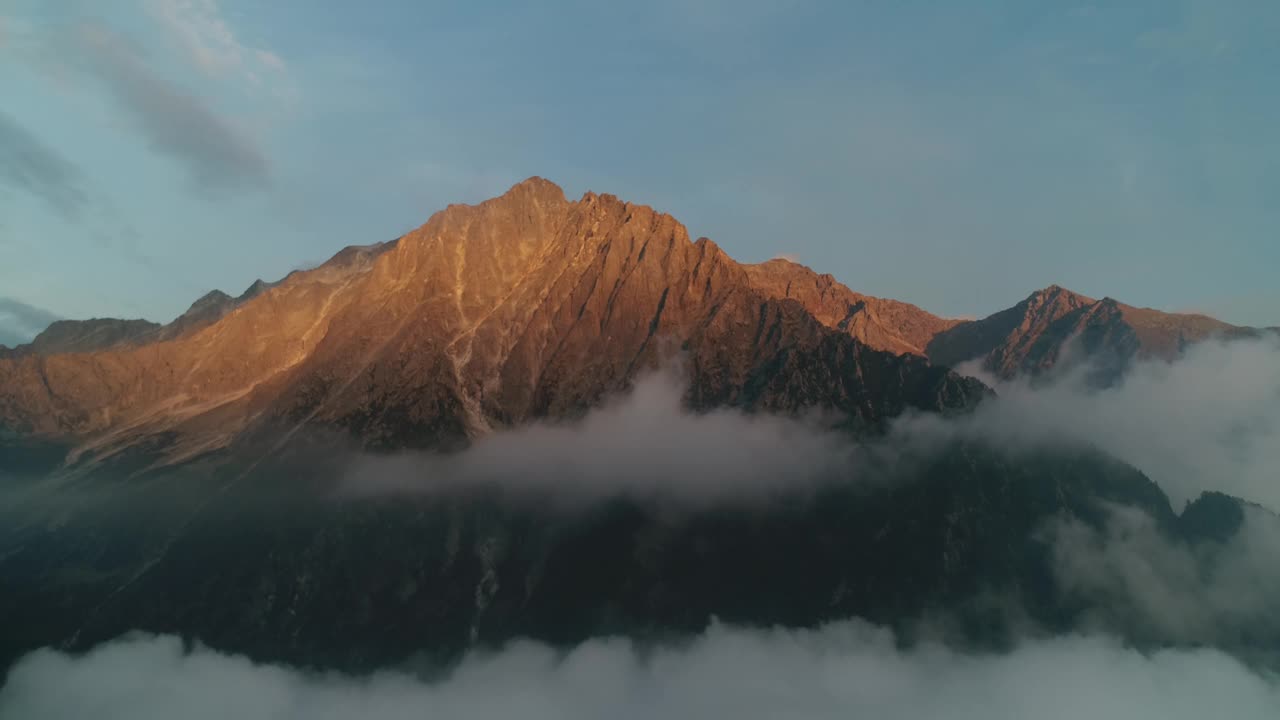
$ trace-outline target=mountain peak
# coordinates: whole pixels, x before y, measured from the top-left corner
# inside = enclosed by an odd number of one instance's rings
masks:
[[[1018,305],[980,320],[967,322],[938,335],[928,344],[928,356],[936,363],[951,366],[970,360],[981,359],[986,369],[1008,379],[1022,372],[1038,373],[1051,369],[1064,356],[1068,343],[1079,342],[1085,356],[1105,358],[1108,370],[1098,376],[1102,382],[1110,382],[1131,359],[1152,357],[1173,360],[1189,345],[1213,337],[1231,338],[1258,337],[1258,329],[1236,327],[1203,315],[1177,314],[1127,305],[1110,296],[1097,300],[1054,284],[1036,291]]]
[[[92,318],[87,320],[57,320],[52,323],[29,344],[14,349],[25,354],[47,355],[65,353],[91,352],[128,346],[156,332],[162,326],[142,319]]]
[[[219,306],[225,303],[232,302],[233,298],[223,291],[215,289],[207,293],[192,304],[187,311],[189,313],[196,312],[208,307]]]
[[[256,279],[236,300],[239,302],[244,302],[253,298],[260,294],[271,287],[275,284],[267,283],[261,279]]]
[[[295,272],[270,291],[269,302],[209,298],[209,312],[191,313],[165,329],[172,341],[130,351],[127,361],[88,355],[58,360],[58,374],[45,379],[36,363],[0,367],[0,423],[22,421],[36,434],[79,442],[74,461],[91,461],[145,443],[167,463],[181,462],[241,440],[294,435],[302,422],[322,432],[340,431],[369,448],[451,448],[487,432],[537,418],[575,417],[608,393],[622,390],[678,348],[690,371],[689,404],[702,408],[726,405],[785,413],[813,407],[847,413],[855,423],[872,425],[909,408],[937,410],[966,405],[982,388],[903,352],[917,353],[938,319],[904,304],[865,298],[799,265],[754,276],[707,239],[691,242],[686,228],[670,215],[608,195],[587,193],[580,202],[567,201],[560,187],[538,176],[516,184],[502,196],[474,205],[451,205],[394,242],[346,248],[318,268]]]
[[[1033,302],[1048,300],[1054,301],[1061,300],[1077,305],[1091,304],[1097,301],[1092,298],[1076,292],[1057,284],[1052,284],[1044,288],[1036,291],[1027,298],[1027,302]]]
[[[562,188],[555,183],[540,176],[532,176],[515,184],[495,200],[520,197],[531,197],[538,200],[545,199],[551,201],[565,202],[566,197]]]
[[[865,295],[852,290],[829,274],[820,273],[791,259],[779,257],[759,263],[742,266],[755,289],[772,297],[796,301],[823,324],[853,337],[868,346],[898,354],[924,355],[926,346],[931,338],[959,322],[938,317],[908,303]]]

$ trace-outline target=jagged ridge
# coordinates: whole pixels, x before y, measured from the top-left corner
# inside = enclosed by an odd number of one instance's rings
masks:
[[[1007,380],[1021,374],[1039,374],[1057,366],[1070,356],[1095,362],[1100,382],[1114,381],[1134,359],[1176,359],[1189,345],[1213,338],[1236,339],[1259,336],[1259,330],[1231,325],[1203,315],[1167,313],[1123,304],[1111,298],[1096,300],[1055,285],[1035,292],[1019,304],[981,320],[962,323],[938,333],[926,346],[926,354],[936,363],[949,366],[980,359],[984,369]]]
[[[168,463],[227,446],[244,435],[290,435],[302,426],[340,428],[368,447],[448,447],[487,431],[541,417],[564,417],[583,412],[605,394],[627,387],[638,373],[668,361],[683,362],[693,380],[688,401],[696,407],[728,405],[790,413],[812,407],[835,409],[857,424],[877,424],[909,407],[935,410],[966,405],[982,392],[980,385],[932,367],[924,359],[883,353],[823,324],[799,301],[770,297],[758,271],[745,269],[705,237],[692,243],[684,227],[670,216],[605,195],[587,194],[574,203],[546,179],[533,178],[478,206],[453,205],[396,242],[347,249],[317,269],[297,273],[229,310],[214,322],[141,347],[0,361],[0,424],[28,437],[61,438],[77,445],[70,459],[103,459],[140,444],[160,445]],[[215,296],[192,311],[226,308],[226,300]]]

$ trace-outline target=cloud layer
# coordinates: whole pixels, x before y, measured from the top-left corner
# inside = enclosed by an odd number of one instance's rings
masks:
[[[1280,510],[1280,337],[1250,341],[1208,342],[1192,346],[1181,360],[1172,364],[1156,360],[1137,364],[1118,386],[1104,390],[1091,389],[1086,381],[1090,368],[1084,365],[1044,386],[1022,381],[994,384],[1000,397],[963,423],[946,423],[930,417],[913,417],[897,424],[899,438],[926,439],[959,434],[985,438],[1000,447],[1015,448],[1059,444],[1094,445],[1139,468],[1166,491],[1176,504],[1196,497],[1204,490],[1221,491]]]
[[[349,717],[491,717],[518,714],[526,718],[629,717],[1131,718],[1272,717],[1280,703],[1278,679],[1215,650],[1178,649],[1141,654],[1104,635],[1025,638],[1008,654],[970,654],[932,643],[902,650],[888,631],[854,621],[811,630],[747,630],[718,626],[679,645],[643,649],[621,639],[594,639],[566,653],[523,641],[493,653],[473,653],[444,678],[387,670],[359,678],[266,665],[200,648],[188,652],[177,638],[134,636],[74,658],[45,649],[16,665],[0,697],[0,717]],[[575,497],[671,495],[718,503],[833,478],[870,478],[890,451],[853,444],[816,423],[722,410],[701,415],[682,410],[679,379],[659,373],[575,424],[536,425],[487,437],[462,455],[361,458],[346,474],[348,492],[428,491],[473,483],[495,483]],[[1010,385],[971,418],[953,423],[918,417],[899,422],[882,447],[916,449],[963,436],[1014,449],[1056,444],[1096,444],[1137,464],[1179,497],[1216,487],[1265,501],[1274,489],[1267,480],[1276,448],[1276,393],[1280,391],[1280,346],[1266,341],[1196,346],[1180,364],[1143,363],[1115,389],[1089,390],[1082,373],[1046,386]],[[1150,517],[1118,507],[1102,529],[1065,519],[1042,529],[1052,544],[1052,573],[1064,591],[1088,600],[1087,629],[1125,628],[1134,637],[1195,644],[1246,641],[1265,625],[1280,599],[1280,575],[1273,560],[1280,545],[1280,525],[1272,515],[1250,508],[1240,532],[1225,542],[1193,546],[1168,539]]]
[[[285,69],[285,63],[278,55],[264,48],[249,47],[242,43],[232,28],[222,16],[217,0],[149,0],[145,6],[148,12],[159,21],[176,40],[194,64],[203,72],[214,77],[230,73],[242,75],[253,84],[260,84],[264,73],[282,73]]]
[[[772,490],[793,489],[821,479],[847,476],[864,456],[845,436],[812,423],[766,415],[749,415],[728,408],[695,415],[682,408],[683,385],[673,372],[660,372],[639,379],[632,391],[593,411],[578,423],[536,424],[484,437],[468,450],[456,455],[408,454],[392,457],[362,457],[347,472],[346,489],[354,494],[398,490],[428,492],[475,484],[496,484],[530,490],[544,490],[583,496],[619,495],[678,495],[686,499],[710,501],[759,496]]]
[[[830,625],[814,631],[744,630],[715,626],[689,644],[643,652],[622,639],[592,640],[563,655],[540,645],[519,642],[495,654],[473,654],[445,678],[429,682],[401,672],[383,672],[364,678],[309,673],[198,648],[186,653],[177,637],[136,637],[112,643],[79,658],[44,650],[30,655],[14,669],[0,697],[0,716],[46,718],[241,718],[491,718],[665,718],[868,717],[910,720],[922,718],[1143,718],[1273,718],[1280,701],[1280,685],[1213,651],[1167,651],[1144,656],[1101,637],[1072,637],[1027,643],[1007,655],[964,655],[932,644],[901,651],[888,632],[857,622]]]
[[[1276,638],[1275,608],[1280,607],[1280,566],[1274,561],[1280,551],[1280,518],[1255,507],[1247,508],[1240,530],[1224,542],[1177,543],[1162,534],[1152,518],[1135,509],[1114,507],[1105,528],[1093,528],[1077,520],[1060,520],[1045,528],[1044,535],[1053,545],[1053,571],[1063,591],[1087,600],[1093,609],[1086,623],[1096,627],[1123,628],[1139,636],[1186,644],[1202,644],[1253,639],[1264,653],[1280,657],[1280,648],[1266,646]]]
[[[486,483],[580,494],[666,494],[706,500],[750,496],[829,480],[881,482],[903,451],[916,455],[957,437],[982,441],[1009,451],[1054,447],[1095,446],[1139,468],[1167,492],[1177,507],[1207,490],[1217,490],[1280,510],[1280,339],[1197,344],[1176,364],[1154,361],[1137,364],[1121,384],[1102,391],[1088,386],[1086,365],[1048,385],[1019,382],[996,385],[1000,396],[966,419],[944,419],[932,414],[902,417],[885,439],[859,444],[817,422],[743,413],[729,408],[697,415],[681,408],[682,382],[671,371],[640,379],[633,390],[574,423],[533,425],[488,435],[463,454],[445,456],[418,454],[358,459],[348,471],[346,489],[355,493],[406,490],[427,492],[465,484]]]

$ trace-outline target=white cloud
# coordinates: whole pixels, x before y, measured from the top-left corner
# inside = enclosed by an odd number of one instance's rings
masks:
[[[130,719],[167,718],[366,718],[601,718],[827,718],[868,717],[891,719],[1108,718],[1273,718],[1280,703],[1280,687],[1228,657],[1209,650],[1165,651],[1144,656],[1101,637],[1072,637],[1027,643],[1004,655],[967,655],[930,644],[902,651],[888,632],[856,621],[810,630],[746,630],[715,626],[685,646],[666,646],[647,653],[620,639],[594,639],[563,655],[541,645],[520,642],[494,654],[473,654],[446,677],[428,682],[405,672],[385,671],[359,678],[251,663],[248,659],[199,648],[187,653],[177,638],[136,636],[104,646],[80,658],[45,650],[29,655],[15,667],[0,697],[0,716],[9,717]]]
[[[1024,381],[996,385],[999,395],[966,419],[945,419],[929,414],[907,416],[897,421],[887,439],[858,444],[815,419],[799,420],[725,409],[699,414],[682,409],[680,377],[669,372],[640,379],[633,390],[572,423],[533,425],[485,436],[464,453],[453,455],[416,454],[356,459],[347,475],[346,489],[354,492],[431,491],[467,483],[485,483],[578,495],[673,495],[707,501],[749,497],[825,481],[882,482],[898,454],[961,436],[1012,451],[1045,447],[1097,447],[1143,471],[1169,495],[1176,509],[1204,491],[1217,490],[1280,510],[1280,346],[1280,340],[1197,344],[1176,364],[1154,361],[1138,364],[1120,385],[1101,391],[1087,385],[1088,367],[1084,365],[1046,385]],[[974,366],[959,369],[972,375]]]
[[[285,62],[269,49],[246,46],[223,16],[216,0],[148,0],[146,7],[151,15],[167,28],[194,64],[210,77],[237,75],[257,85],[262,84],[264,73],[283,75],[287,70]]]
[[[1280,510],[1280,338],[1224,343],[1211,342],[1194,345],[1180,361],[1171,364],[1156,360],[1137,364],[1117,386],[1103,391],[1088,387],[1089,366],[1082,366],[1045,384],[1024,380],[1001,384],[986,376],[1000,395],[964,423],[946,423],[931,417],[913,417],[896,424],[899,438],[966,435],[984,438],[998,446],[1010,448],[1065,444],[1096,446],[1142,470],[1179,504],[1207,490],[1218,490]],[[975,375],[972,365],[959,370]]]
[[[1090,602],[1091,611],[1085,622],[1099,627],[1124,628],[1133,633],[1179,643],[1211,644],[1224,638],[1272,638],[1275,624],[1274,608],[1280,607],[1280,566],[1274,561],[1280,548],[1280,519],[1258,508],[1247,508],[1241,529],[1223,543],[1206,542],[1194,544],[1169,541],[1151,517],[1133,508],[1113,507],[1105,529],[1093,528],[1077,520],[1060,519],[1047,526],[1045,535],[1053,544],[1053,571],[1064,591]]]
[[[846,477],[863,454],[846,436],[809,422],[768,415],[750,415],[730,408],[698,414],[682,409],[683,385],[675,372],[662,372],[640,378],[631,392],[612,400],[577,422],[535,424],[483,437],[464,453],[449,455],[407,453],[391,457],[362,457],[354,461],[346,476],[346,489],[357,494],[401,490],[427,492],[456,487],[461,484],[497,484],[529,490],[547,490],[580,498],[614,494],[679,496],[687,500],[719,501],[757,497],[772,490],[794,489],[823,478]]]

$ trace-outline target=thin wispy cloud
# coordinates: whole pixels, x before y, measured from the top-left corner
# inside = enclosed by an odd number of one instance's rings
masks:
[[[149,0],[145,6],[150,15],[160,22],[176,40],[190,61],[205,74],[211,77],[237,76],[255,85],[261,85],[269,74],[284,74],[287,70],[284,60],[270,49],[248,46],[242,42],[232,27],[223,16],[217,0]]]
[[[12,347],[28,342],[52,323],[60,318],[55,313],[35,307],[11,298],[0,297],[0,345]]]
[[[269,160],[254,139],[217,112],[200,98],[173,85],[156,73],[142,57],[139,49],[113,30],[100,24],[82,24],[75,35],[76,43],[88,60],[85,66],[104,86],[153,149],[172,158],[183,166],[193,183],[200,189],[224,189],[266,185],[270,178]]]
[[[82,216],[90,202],[80,169],[70,160],[44,142],[10,115],[0,111],[0,182],[12,190],[29,194],[39,199],[65,218],[75,220]]]

